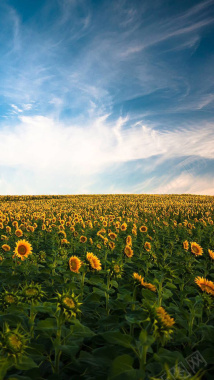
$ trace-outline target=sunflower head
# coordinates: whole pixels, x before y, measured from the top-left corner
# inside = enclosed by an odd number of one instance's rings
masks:
[[[110,241],[109,244],[109,248],[113,251],[115,248],[115,243],[112,241]]]
[[[31,253],[32,255],[32,247],[30,243],[25,240],[19,240],[16,244],[15,250],[14,251],[15,255],[22,259],[23,260],[29,256]]]
[[[139,228],[140,232],[145,233],[147,232],[148,228],[146,226],[142,226]]]
[[[8,356],[12,356],[15,358],[19,357],[23,355],[27,347],[27,344],[28,340],[25,334],[23,334],[20,330],[22,329],[18,325],[16,329],[10,329],[7,323],[4,326],[3,332],[0,332],[2,349],[4,354]]]
[[[23,231],[21,229],[17,229],[15,232],[15,234],[18,238],[19,237],[23,236]]]
[[[202,256],[203,250],[201,246],[200,248],[200,245],[195,242],[191,242],[191,252],[196,256]]]
[[[8,244],[3,244],[2,247],[2,249],[6,252],[10,251],[11,248],[10,247]]]
[[[111,273],[112,277],[117,278],[121,278],[123,274],[123,263],[116,261],[113,260],[111,266]]]
[[[132,246],[132,238],[129,234],[126,239],[126,245]]]
[[[21,293],[22,298],[27,302],[29,303],[36,304],[45,296],[45,292],[42,289],[41,285],[39,284],[34,284],[34,282],[31,282],[31,284],[26,284],[22,290]]]
[[[163,346],[171,339],[171,336],[174,330],[173,330],[175,322],[173,318],[167,313],[163,307],[153,307],[153,323],[154,335],[155,339],[160,341]]]
[[[145,250],[149,252],[151,249],[151,243],[149,242],[145,242],[144,246]]]
[[[70,271],[77,273],[79,273],[79,269],[80,269],[82,264],[80,259],[76,256],[71,256],[69,260],[69,265]]]
[[[78,296],[75,296],[73,292],[72,293],[68,292],[63,292],[62,294],[58,293],[57,294],[57,309],[61,311],[64,314],[65,318],[69,320],[70,319],[73,317],[75,318],[77,314],[81,312],[79,308],[81,304],[81,303],[78,302]]]
[[[81,244],[82,243],[86,243],[87,241],[87,237],[85,236],[81,236],[80,239]]]
[[[134,253],[133,252],[133,251],[129,245],[126,245],[125,249],[124,250],[125,255],[130,258],[132,257]]]
[[[195,278],[195,283],[200,287],[202,291],[212,295],[214,296],[214,282],[210,281],[205,278],[201,277],[200,278],[199,276]]]
[[[94,270],[99,271],[102,269],[101,263],[97,256],[90,252],[87,252],[86,258],[89,264],[90,268],[90,269]]]
[[[9,291],[5,290],[5,291],[1,293],[0,298],[0,304],[1,304],[3,309],[4,309],[12,305],[16,305],[18,303],[19,299],[17,292],[11,291]]]
[[[211,259],[214,260],[214,251],[213,251],[209,249],[208,248],[208,253]]]
[[[186,239],[183,243],[183,246],[184,250],[188,250],[189,248],[189,244],[187,240]]]

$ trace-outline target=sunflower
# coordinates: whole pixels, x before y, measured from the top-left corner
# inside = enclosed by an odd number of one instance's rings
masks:
[[[92,253],[88,252],[87,253],[86,257],[89,262],[90,265],[92,269],[94,269],[98,271],[102,269],[100,260],[97,257],[97,256]]]
[[[126,239],[126,245],[132,246],[132,238],[129,234]]]
[[[125,223],[124,222],[121,226],[121,230],[124,231],[127,229],[127,224]]]
[[[191,252],[196,256],[201,256],[203,252],[202,246],[201,248],[200,245],[195,242],[191,242]]]
[[[76,297],[73,292],[71,293],[62,291],[64,292],[61,294],[57,292],[57,308],[61,310],[64,314],[65,316],[68,320],[72,318],[72,317],[76,317],[76,314],[81,312],[79,308],[81,304],[81,303],[78,302],[78,296]]]
[[[206,279],[207,278],[199,277],[199,276],[195,278],[195,283],[203,290],[201,291],[205,291],[206,293],[214,295],[214,284],[213,282]]]
[[[34,282],[29,283],[31,284],[26,284],[22,289],[21,293],[21,297],[27,302],[35,304],[39,301],[45,296],[45,292],[42,289],[41,285],[39,284],[34,284]]]
[[[69,267],[72,272],[79,273],[79,270],[82,264],[80,259],[76,256],[71,256],[69,260]]]
[[[111,238],[109,239],[115,240],[117,236],[118,235],[112,232],[111,232],[107,235]]]
[[[80,237],[80,242],[82,243],[86,243],[87,239],[87,237],[83,236]]]
[[[130,258],[132,257],[134,253],[133,252],[133,251],[129,245],[126,245],[125,249],[124,250],[125,255]]]
[[[3,250],[7,252],[8,250],[9,252],[11,248],[10,247],[8,244],[3,244],[2,247]]]
[[[144,279],[142,276],[135,272],[134,274],[133,272],[133,276],[134,280],[136,280],[141,284]]]
[[[20,328],[19,326],[14,330],[10,330],[9,325],[5,324],[3,333],[0,333],[1,337],[1,345],[3,349],[4,352],[9,356],[17,357],[23,355],[27,346],[26,344],[27,342],[26,336],[24,335],[20,332]]]
[[[61,239],[61,245],[69,245],[70,244],[68,240],[66,238],[62,238],[64,239]]]
[[[11,233],[11,227],[10,226],[6,226],[6,231],[7,233]]]
[[[172,327],[175,323],[174,319],[170,317],[168,313],[165,311],[163,307],[158,307],[156,310],[157,316],[164,325],[164,326],[168,327]]]
[[[140,232],[144,232],[143,233],[147,232],[148,228],[146,226],[142,226],[139,228]]]
[[[17,237],[21,237],[23,235],[23,231],[20,229],[16,229],[15,234]]]
[[[156,292],[156,288],[154,284],[153,286],[153,284],[144,282],[144,280],[142,280],[141,283],[142,286],[154,292]]]
[[[111,241],[110,240],[109,245],[110,249],[113,250],[115,249],[115,243]]]
[[[209,257],[210,255],[211,259],[213,259],[214,261],[214,252],[212,250],[208,249]]]
[[[15,255],[21,258],[21,260],[25,260],[23,259],[26,258],[31,254],[32,254],[32,248],[31,244],[24,240],[19,240],[16,244],[15,250],[14,251]]]
[[[149,252],[151,249],[151,244],[149,242],[145,242],[144,246],[145,250]]]
[[[186,239],[183,243],[183,248],[186,250],[190,249],[189,248],[189,244],[187,240]]]

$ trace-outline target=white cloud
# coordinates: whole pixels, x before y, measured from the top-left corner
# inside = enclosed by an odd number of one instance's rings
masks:
[[[94,185],[100,174],[107,172],[111,173],[111,167],[118,164],[159,155],[156,165],[163,161],[173,157],[188,156],[192,155],[207,158],[214,158],[214,143],[213,125],[209,124],[202,128],[171,131],[162,132],[138,123],[130,127],[128,118],[120,118],[114,123],[108,122],[108,114],[90,121],[85,125],[65,125],[50,118],[40,116],[28,117],[24,116],[20,117],[20,123],[10,129],[6,126],[0,130],[0,165],[5,168],[13,169],[16,174],[14,178],[18,178],[17,182],[13,180],[14,192],[47,192],[51,193],[56,191],[60,193],[73,192],[81,192],[81,188],[85,192],[96,192]],[[2,188],[5,181],[9,178],[3,177]]]
[[[183,193],[203,195],[214,195],[214,178],[209,177],[205,176],[195,176],[185,173],[183,173],[168,183],[153,188],[153,192],[157,194],[166,194],[170,193],[179,194]],[[163,181],[163,177],[161,180]]]
[[[11,106],[14,110],[16,114],[17,113],[23,112],[23,110],[16,106],[17,105],[11,104]]]

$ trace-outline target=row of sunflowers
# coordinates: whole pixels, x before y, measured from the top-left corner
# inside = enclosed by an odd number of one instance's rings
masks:
[[[0,279],[0,379],[19,379],[28,380],[107,379],[111,380],[130,379],[184,379],[187,373],[190,379],[213,379],[214,369],[213,327],[214,291],[214,196],[177,195],[89,195],[69,196],[0,196]],[[192,369],[185,360],[198,351],[202,360]]]

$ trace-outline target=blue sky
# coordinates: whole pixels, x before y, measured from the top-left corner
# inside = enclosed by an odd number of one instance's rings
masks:
[[[90,193],[185,193],[214,195],[214,24],[214,1],[180,0],[171,1],[163,0],[143,1],[109,0],[6,0],[0,3],[0,163],[0,194],[67,194]]]

